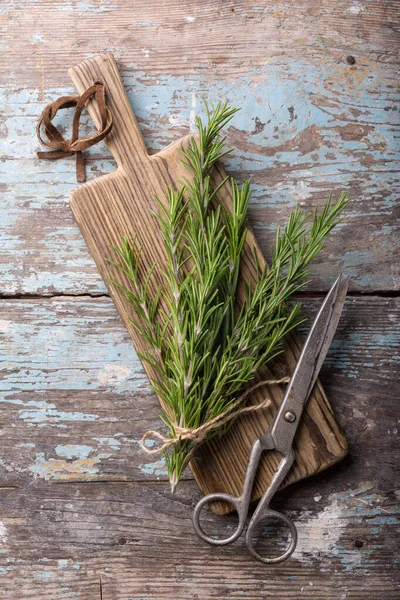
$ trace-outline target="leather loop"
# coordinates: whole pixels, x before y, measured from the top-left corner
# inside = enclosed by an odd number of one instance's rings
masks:
[[[82,151],[96,144],[107,136],[112,128],[112,114],[106,105],[104,84],[97,82],[79,96],[65,96],[59,98],[45,107],[39,120],[36,128],[38,140],[44,147],[52,149],[52,151],[38,152],[37,156],[42,159],[56,159],[76,153],[76,176],[78,182],[86,182],[84,161]],[[79,126],[81,114],[86,103],[92,96],[97,103],[100,116],[100,127],[96,134],[84,138],[79,138]],[[70,140],[66,140],[52,122],[59,110],[76,106],[72,124],[72,135]],[[47,139],[42,138],[42,128],[45,135]]]

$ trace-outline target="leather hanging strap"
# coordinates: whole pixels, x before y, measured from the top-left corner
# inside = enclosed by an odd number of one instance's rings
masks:
[[[56,159],[76,153],[76,176],[78,182],[86,182],[85,168],[82,151],[96,144],[107,136],[112,128],[112,115],[105,102],[105,89],[103,83],[97,82],[79,96],[64,96],[47,105],[43,111],[36,128],[38,138],[41,144],[47,148],[51,148],[51,151],[37,152],[37,156],[42,159]],[[98,132],[89,137],[79,138],[79,124],[82,111],[86,103],[92,96],[97,103],[101,122]],[[76,106],[72,124],[72,135],[70,140],[66,140],[52,122],[59,109],[70,108]],[[42,138],[42,127],[47,140]]]

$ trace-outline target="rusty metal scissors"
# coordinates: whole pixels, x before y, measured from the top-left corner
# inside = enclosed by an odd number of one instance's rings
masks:
[[[293,442],[302,414],[334,336],[341,314],[347,291],[348,281],[339,276],[328,293],[312,326],[280,407],[268,432],[255,441],[252,446],[242,492],[238,497],[223,493],[214,493],[204,496],[196,505],[193,515],[194,528],[200,538],[213,545],[227,545],[237,540],[245,528],[254,481],[263,450],[276,450],[282,458],[268,488],[261,499],[249,523],[246,533],[246,544],[250,553],[259,561],[269,564],[276,564],[284,561],[291,556],[297,546],[297,531],[293,522],[285,515],[270,508],[270,502],[289,471],[295,459]],[[212,537],[203,530],[200,521],[202,509],[209,504],[216,501],[224,501],[232,505],[237,512],[239,521],[237,528],[233,534],[226,538]],[[255,532],[260,523],[267,519],[277,519],[289,529],[290,540],[287,548],[279,557],[263,557],[255,550]]]

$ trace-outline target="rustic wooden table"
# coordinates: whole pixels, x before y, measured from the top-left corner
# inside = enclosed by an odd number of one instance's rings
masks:
[[[288,598],[384,600],[399,597],[398,552],[398,401],[395,378],[399,360],[398,313],[399,262],[395,207],[398,184],[398,123],[396,3],[381,0],[305,1],[184,1],[72,0],[9,1],[1,4],[1,223],[0,328],[2,342],[0,416],[0,596],[9,600],[107,600],[240,598],[250,600]],[[158,426],[159,409],[137,357],[74,222],[68,206],[69,192],[76,186],[73,158],[51,162],[36,160],[35,123],[45,103],[73,90],[66,73],[70,66],[105,49],[115,53],[149,149],[156,150],[187,132],[203,96],[211,100],[225,99],[242,108],[228,134],[235,151],[226,167],[241,180],[250,176],[255,189],[249,218],[266,255],[278,224],[282,224],[297,201],[309,211],[346,188],[355,200],[313,270],[313,282],[303,296],[305,313],[311,317],[339,269],[351,276],[351,288],[340,327],[320,377],[349,441],[349,457],[325,473],[281,492],[275,503],[294,518],[299,528],[299,545],[293,558],[279,567],[267,568],[249,558],[243,543],[224,549],[208,547],[195,537],[190,522],[192,509],[200,494],[188,472],[174,497],[169,492],[163,461],[149,458],[140,451],[139,440],[144,430]],[[91,178],[115,169],[104,145],[89,151],[88,170]]]

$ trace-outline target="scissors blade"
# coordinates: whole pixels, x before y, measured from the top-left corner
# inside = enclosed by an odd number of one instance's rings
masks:
[[[349,281],[348,278],[344,278],[340,275],[337,281],[339,283],[336,296],[324,338],[315,364],[313,376],[311,381],[307,399],[315,384],[329,349],[332,343],[338,324],[347,294]]]
[[[271,436],[277,450],[284,455],[290,451],[302,412],[311,392],[330,346],[338,324],[343,307],[349,282],[340,275],[335,282],[328,293],[312,326],[279,410],[276,415],[269,433],[265,437],[266,444],[270,444]]]

